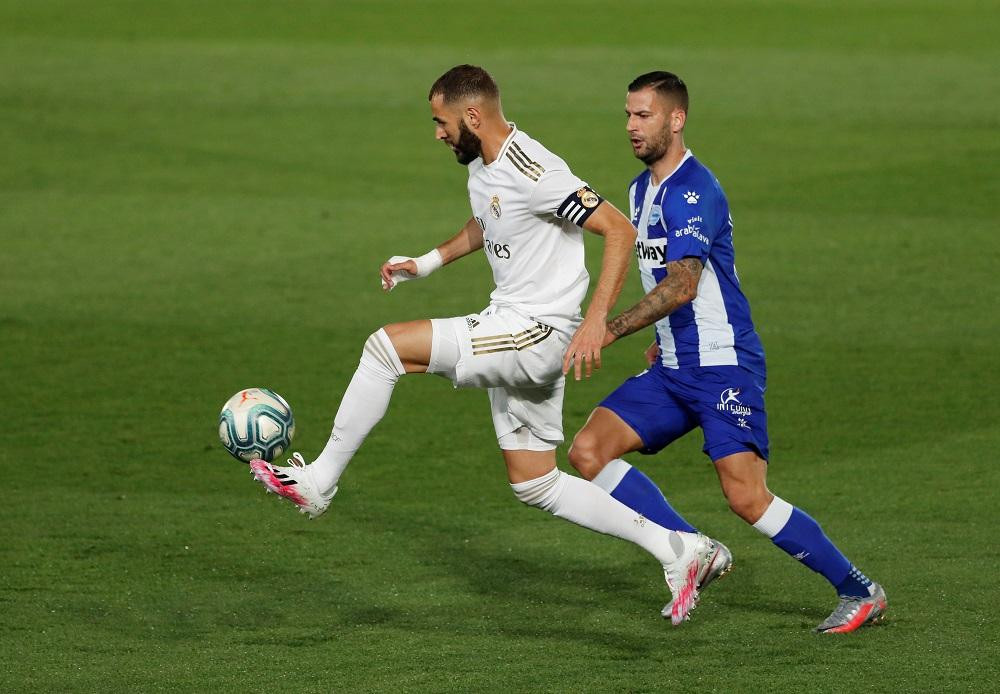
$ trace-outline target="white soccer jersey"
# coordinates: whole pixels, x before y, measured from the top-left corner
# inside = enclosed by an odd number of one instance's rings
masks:
[[[580,321],[580,305],[586,293],[590,278],[584,264],[584,244],[580,227],[603,200],[571,171],[563,160],[511,124],[512,132],[505,141],[496,160],[486,166],[480,157],[468,165],[471,210],[484,233],[484,248],[497,288],[491,293],[491,304],[510,307],[561,331],[572,333]]]

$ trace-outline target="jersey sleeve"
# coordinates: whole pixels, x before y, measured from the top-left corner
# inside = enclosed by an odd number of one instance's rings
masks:
[[[538,181],[529,202],[529,207],[532,213],[538,215],[552,214],[559,218],[568,219],[581,227],[603,201],[602,197],[592,190],[589,186],[570,171],[563,169],[545,171]]]
[[[665,202],[661,224],[667,233],[667,250],[665,262],[677,261],[687,257],[697,257],[704,263],[708,257],[714,234],[718,228],[716,221],[718,207],[716,197],[710,190],[699,191],[686,186],[669,193]]]

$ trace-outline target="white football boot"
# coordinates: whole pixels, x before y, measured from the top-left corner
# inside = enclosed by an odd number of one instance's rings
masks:
[[[701,536],[711,544],[711,553],[698,554],[700,565],[696,581],[699,594],[696,599],[700,599],[700,592],[715,580],[724,576],[731,571],[733,563],[731,551],[723,544],[706,536]],[[666,603],[660,614],[665,618],[672,618],[673,601]]]
[[[312,472],[300,453],[294,453],[292,458],[288,459],[289,466],[277,466],[260,459],[250,461],[252,476],[263,485],[267,491],[275,493],[287,499],[298,506],[301,513],[308,514],[310,518],[316,518],[325,512],[337,491],[337,487],[325,494],[320,491],[314,480]]]
[[[703,576],[705,566],[711,566],[714,558],[717,554],[719,545],[703,534],[672,531],[676,533],[683,546],[677,560],[669,565],[664,565],[664,576],[673,598],[663,612],[664,617],[669,615],[674,626],[678,626],[689,618],[689,613],[696,607],[698,600],[699,578]]]

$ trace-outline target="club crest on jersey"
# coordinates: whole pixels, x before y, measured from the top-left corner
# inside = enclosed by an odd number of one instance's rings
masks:
[[[501,210],[500,199],[498,195],[493,195],[490,200],[490,211],[493,217],[500,220],[501,214]]]
[[[578,190],[576,194],[580,199],[582,206],[589,209],[597,206],[600,201],[600,197],[591,189],[585,187]]]
[[[652,205],[649,218],[649,225],[654,225],[658,223],[662,218],[662,209],[660,205]]]

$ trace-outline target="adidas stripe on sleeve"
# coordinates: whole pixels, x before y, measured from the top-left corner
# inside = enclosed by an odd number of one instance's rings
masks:
[[[511,141],[504,154],[517,170],[530,180],[537,182],[545,172],[545,168],[540,164],[525,153],[523,149],[515,142]]]

